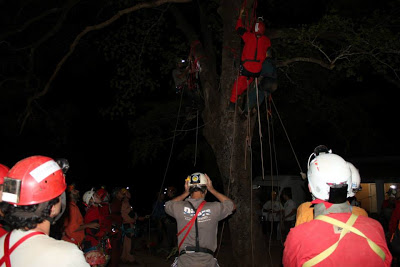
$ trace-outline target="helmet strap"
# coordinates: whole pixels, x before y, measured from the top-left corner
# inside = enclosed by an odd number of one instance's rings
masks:
[[[52,224],[53,224],[60,219],[64,212],[65,212],[67,204],[66,194],[65,191],[61,194],[60,198],[61,204],[61,209],[59,214],[50,221],[51,223]]]

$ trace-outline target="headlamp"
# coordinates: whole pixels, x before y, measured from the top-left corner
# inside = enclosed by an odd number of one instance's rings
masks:
[[[2,201],[7,202],[15,203],[19,203],[20,196],[21,184],[22,180],[5,177],[4,179],[3,190]]]

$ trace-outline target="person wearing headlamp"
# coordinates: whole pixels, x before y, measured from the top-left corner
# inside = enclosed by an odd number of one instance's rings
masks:
[[[61,240],[57,240],[49,236],[51,226],[55,221],[61,217],[66,205],[65,190],[67,186],[65,180],[64,174],[60,166],[51,158],[43,156],[31,156],[16,163],[10,170],[4,180],[4,187],[2,200],[7,203],[3,206],[4,210],[4,219],[7,224],[12,230],[6,235],[0,238],[0,266],[4,263],[8,266],[22,266],[39,267],[68,266],[87,267],[90,265],[86,262],[81,250],[74,244]]]
[[[218,222],[233,213],[236,208],[235,204],[231,199],[215,190],[210,179],[207,174],[199,173],[194,173],[185,180],[185,189],[184,193],[165,203],[165,212],[177,220],[179,257],[176,258],[173,266],[219,266],[213,255],[217,247],[217,238]],[[207,202],[204,200],[208,192],[214,195],[220,202]]]

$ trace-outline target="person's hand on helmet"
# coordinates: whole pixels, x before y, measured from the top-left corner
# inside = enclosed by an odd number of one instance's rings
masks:
[[[209,177],[207,174],[204,174],[207,180],[206,187],[207,185],[207,190],[210,191],[214,190],[211,179]]]
[[[190,179],[186,179],[185,182],[185,187],[184,185],[185,193],[189,194],[189,187]]]

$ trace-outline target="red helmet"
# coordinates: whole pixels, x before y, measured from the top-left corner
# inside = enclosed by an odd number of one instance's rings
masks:
[[[264,22],[260,21],[257,21],[255,24],[254,31],[256,35],[264,35],[266,27],[265,26]]]
[[[101,189],[98,189],[96,193],[97,193],[97,194],[101,200],[101,201],[105,201],[105,202],[109,201],[109,195],[107,191],[103,188],[99,188]]]
[[[9,170],[10,169],[6,166],[2,164],[0,164],[0,185],[4,183],[4,178],[7,174]]]
[[[43,203],[61,195],[65,190],[67,186],[63,172],[59,165],[51,158],[43,156],[31,156],[16,163],[10,170],[4,180],[3,201],[13,204],[20,205],[30,205]]]

